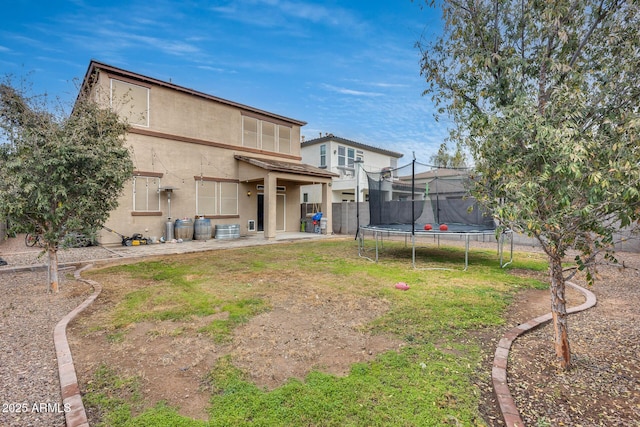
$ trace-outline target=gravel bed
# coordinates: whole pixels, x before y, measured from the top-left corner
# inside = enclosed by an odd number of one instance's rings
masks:
[[[30,248],[22,247],[16,250],[7,244],[0,244],[0,258],[7,262],[7,266],[0,266],[0,273],[4,270],[10,270],[15,267],[26,266],[39,266],[48,264],[48,255],[38,248]],[[92,247],[80,248],[62,249],[58,251],[58,264],[86,262],[101,259],[119,258],[120,256],[113,251],[101,246],[90,246]]]
[[[549,324],[519,337],[511,348],[508,375],[510,389],[525,426],[580,426],[584,427],[615,426],[640,427],[640,308],[640,254],[618,253],[617,257],[627,268],[609,267],[599,267],[599,278],[592,287],[573,280],[595,293],[597,300],[596,306],[586,311],[570,315],[568,321],[573,367],[568,371],[559,370],[553,349],[553,327]]]
[[[48,426],[54,427],[65,426],[64,408],[62,403],[56,356],[53,340],[53,330],[58,322],[92,293],[92,289],[87,285],[66,276],[68,272],[61,274],[59,293],[54,295],[48,291],[46,271],[14,273],[8,272],[0,274],[0,291],[4,296],[0,301],[0,382],[2,386],[0,393],[0,426],[7,427]]]

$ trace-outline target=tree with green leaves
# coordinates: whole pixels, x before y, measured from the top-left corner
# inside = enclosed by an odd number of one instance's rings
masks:
[[[467,167],[465,154],[459,146],[456,148],[455,152],[451,153],[448,148],[446,143],[442,143],[439,148],[438,152],[430,157],[430,161],[431,165],[440,168],[465,168]]]
[[[58,292],[58,249],[64,246],[69,236],[81,234],[90,235],[102,226],[117,203],[125,182],[132,176],[133,166],[125,140],[127,126],[114,111],[102,108],[95,101],[95,95],[80,94],[70,114],[52,112],[44,96],[29,96],[23,88],[17,88],[8,80],[0,85],[0,211],[10,219],[13,231],[40,234],[44,242],[44,250],[48,255],[49,287],[52,292]]]
[[[432,95],[441,113],[448,113],[455,125],[451,132],[452,140],[465,144],[474,158],[476,173],[473,194],[493,212],[502,225],[536,238],[548,257],[556,356],[561,367],[568,368],[571,362],[564,282],[578,270],[586,270],[591,281],[590,269],[597,253],[611,258],[614,232],[638,221],[640,210],[640,149],[638,145],[640,90],[640,3],[632,0],[564,0],[551,2],[535,0],[461,0],[443,2],[444,32],[431,42],[418,42],[423,54],[422,72],[428,83],[426,94]],[[574,269],[563,269],[563,262],[571,249],[577,251]]]

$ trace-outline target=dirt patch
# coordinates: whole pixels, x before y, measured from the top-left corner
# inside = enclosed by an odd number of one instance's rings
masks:
[[[505,316],[507,326],[508,325],[516,326],[527,321],[548,313],[551,311],[551,295],[549,289],[526,289],[516,294]],[[568,285],[566,289],[567,307],[571,307],[581,305],[585,300],[584,295]]]
[[[337,375],[346,375],[353,363],[372,360],[378,354],[400,346],[402,341],[385,336],[373,335],[364,332],[364,326],[387,311],[390,307],[384,300],[369,298],[356,298],[337,295],[323,295],[307,288],[306,294],[280,301],[268,312],[257,316],[235,331],[232,352],[236,365],[249,373],[251,380],[260,386],[272,389],[281,385],[289,378],[303,378],[313,369]]]
[[[139,322],[117,333],[100,329],[100,325],[107,324],[104,314],[125,288],[116,288],[113,283],[105,285],[105,293],[84,316],[70,327],[70,343],[81,384],[87,384],[98,366],[102,364],[117,368],[120,375],[140,377],[144,400],[152,403],[163,401],[179,408],[179,414],[193,418],[206,420],[210,394],[204,380],[218,358],[229,355],[236,366],[246,372],[254,383],[266,389],[276,388],[291,378],[303,378],[314,369],[337,375],[346,375],[353,363],[373,360],[378,354],[401,347],[402,341],[390,337],[370,334],[365,331],[365,325],[389,310],[389,303],[383,299],[348,295],[330,294],[308,285],[303,287],[279,286],[269,292],[270,310],[254,317],[247,323],[235,329],[230,343],[217,344],[208,336],[198,333],[198,329],[226,313],[183,321]],[[97,422],[99,415],[88,413],[90,421]]]
[[[187,416],[198,419],[207,419],[206,409],[208,403],[209,395],[202,386],[202,381],[215,361],[227,352],[225,347],[214,344],[210,338],[194,332],[199,322],[164,322],[142,322],[131,326],[122,333],[113,334],[106,331],[87,332],[86,326],[76,325],[70,328],[70,343],[81,384],[87,384],[98,367],[103,364],[118,370],[119,375],[127,377],[135,376],[140,379],[143,396],[151,402],[165,401],[181,408],[180,412]],[[89,413],[90,421],[97,422],[94,417],[98,415]]]

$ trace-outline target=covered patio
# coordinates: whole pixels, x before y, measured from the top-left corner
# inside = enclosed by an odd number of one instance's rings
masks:
[[[332,230],[331,207],[331,186],[332,178],[339,175],[310,165],[271,159],[234,155],[235,159],[239,161],[239,182],[247,184],[255,184],[261,191],[257,195],[258,231],[264,231],[264,239],[275,239],[278,232],[291,232],[299,229],[299,222],[295,221],[293,225],[286,218],[299,218],[300,194],[299,189],[301,185],[316,184],[322,184],[322,197],[321,210],[327,222],[327,230]],[[283,199],[280,189],[285,189],[293,187],[287,194],[291,200]]]

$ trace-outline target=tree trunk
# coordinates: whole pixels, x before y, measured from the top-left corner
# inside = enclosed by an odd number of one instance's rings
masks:
[[[570,367],[571,359],[571,354],[568,333],[568,323],[566,306],[565,285],[562,266],[562,260],[557,256],[549,256],[550,265],[551,287],[551,306],[553,322],[555,343],[555,348],[557,359],[561,367],[566,370]]]
[[[50,291],[54,293],[57,293],[59,289],[58,264],[57,253],[57,247],[50,247],[47,249],[49,261],[48,266],[48,275],[49,279]]]

